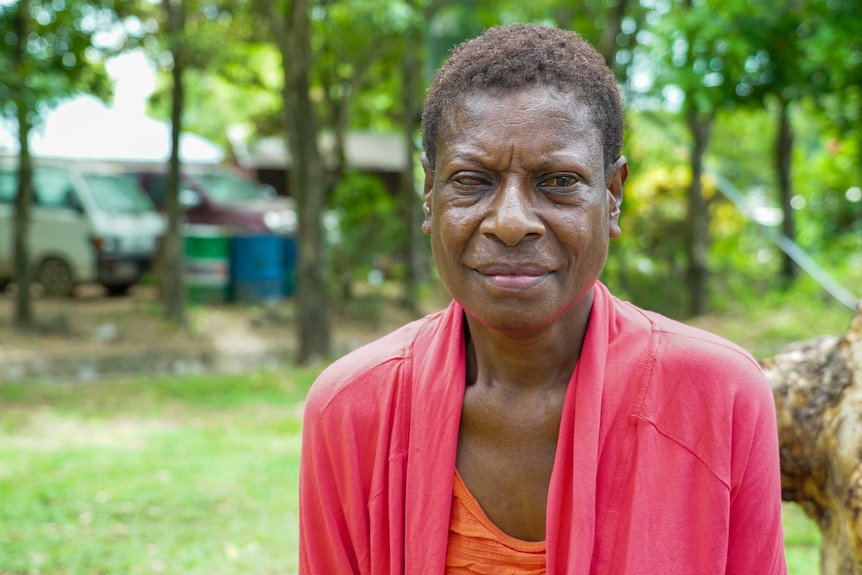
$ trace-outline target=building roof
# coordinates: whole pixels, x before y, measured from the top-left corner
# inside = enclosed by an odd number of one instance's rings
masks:
[[[405,165],[405,140],[400,134],[359,131],[347,132],[345,139],[345,153],[347,165],[352,168],[369,172],[401,172]],[[293,160],[283,138],[269,137],[254,141],[241,153],[236,153],[242,164],[252,168],[286,169],[292,166]],[[325,134],[319,139],[324,156],[331,158],[335,139]]]

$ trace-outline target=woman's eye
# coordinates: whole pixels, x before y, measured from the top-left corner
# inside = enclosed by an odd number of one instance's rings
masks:
[[[486,184],[486,181],[480,177],[468,175],[463,175],[457,177],[453,179],[454,182],[462,186],[468,187],[481,186]]]
[[[574,176],[561,174],[562,175],[556,175],[543,180],[542,185],[547,187],[558,188],[570,187],[575,185],[578,183],[578,179]]]

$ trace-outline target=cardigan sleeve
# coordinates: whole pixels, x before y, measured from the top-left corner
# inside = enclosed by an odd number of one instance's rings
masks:
[[[360,562],[366,551],[363,544],[369,539],[363,531],[362,510],[361,490],[350,479],[351,473],[345,466],[349,461],[349,450],[355,450],[356,446],[345,437],[335,438],[337,431],[326,423],[326,414],[318,396],[311,395],[306,405],[304,420],[300,471],[299,546],[299,575],[320,575],[333,573],[360,574]]]
[[[398,508],[397,501],[379,495],[389,490],[389,483],[398,481],[400,455],[404,452],[404,440],[400,428],[401,398],[408,388],[402,383],[406,377],[402,345],[392,354],[384,340],[382,344],[364,348],[335,362],[320,375],[307,396],[303,424],[299,496],[299,571],[301,575],[358,574],[381,573],[391,554],[401,554],[402,546],[391,541],[387,534],[397,522],[390,515],[389,502]]]
[[[787,571],[785,560],[781,516],[781,495],[778,438],[774,400],[767,379],[761,373],[761,384],[750,388],[751,393],[737,400],[739,404],[734,415],[734,435],[750,438],[734,448],[730,508],[730,535],[728,545],[727,575],[746,575],[754,573],[769,575],[786,575]],[[753,426],[753,432],[736,429],[738,425]]]
[[[405,535],[418,520],[427,525],[424,502],[434,500],[433,489],[422,491],[417,501],[406,502],[408,447],[418,442],[414,449],[424,455],[414,466],[413,495],[424,486],[425,470],[441,465],[440,460],[429,456],[440,437],[439,433],[429,433],[427,438],[411,439],[412,407],[414,384],[414,350],[421,339],[423,353],[451,362],[454,347],[460,348],[461,340],[439,337],[441,324],[445,331],[460,334],[461,309],[451,306],[446,313],[433,314],[405,326],[337,360],[325,369],[314,383],[306,399],[300,468],[299,539],[299,575],[377,575],[403,573],[405,564],[425,565],[428,538],[414,538],[410,550],[405,550]],[[435,406],[444,406],[447,414],[455,400],[440,401],[441,373],[436,368],[427,376],[434,387]],[[418,422],[431,421],[435,430],[440,421],[438,410],[419,417]],[[405,514],[410,510],[413,518],[409,526],[405,524]],[[451,497],[451,478],[450,474],[445,493]],[[457,435],[457,415],[452,434]],[[452,467],[454,471],[454,450],[452,446]]]
[[[694,559],[701,560],[708,553],[703,546],[718,552],[708,572],[705,567],[697,573],[723,573],[727,575],[786,575],[781,517],[781,479],[775,404],[770,385],[758,363],[742,348],[709,333],[653,316],[662,333],[647,393],[639,417],[653,424],[663,437],[683,447],[721,483],[721,490],[708,491],[709,485],[699,481],[684,487],[682,505],[674,509],[684,515],[699,505],[698,517],[688,517]],[[657,483],[648,487],[658,494],[674,492]],[[692,529],[697,525],[705,529],[702,534]]]

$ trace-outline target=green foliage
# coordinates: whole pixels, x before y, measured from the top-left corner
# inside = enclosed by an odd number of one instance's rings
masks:
[[[812,25],[808,27],[809,36],[805,46],[803,60],[812,82],[823,87],[817,93],[819,102],[824,108],[825,116],[838,131],[839,136],[852,136],[858,140],[862,135],[862,35],[858,34],[862,26],[862,14],[856,0],[818,0],[804,3],[811,12]],[[862,154],[857,160],[862,164]]]
[[[604,278],[611,287],[639,305],[679,317],[683,311],[679,306],[684,300],[684,225],[686,205],[685,190],[691,174],[684,166],[671,167],[657,166],[652,169],[638,173],[630,172],[630,178],[625,190],[623,214],[621,221],[622,237],[612,243]]]
[[[332,130],[339,130],[349,123],[356,97],[368,89],[379,92],[368,83],[370,77],[384,82],[382,88],[388,88],[391,96],[398,93],[400,77],[392,71],[398,69],[398,60],[403,44],[402,39],[409,27],[415,25],[419,14],[408,2],[397,0],[382,4],[373,0],[355,0],[327,3],[317,6],[312,13],[312,48],[315,56],[314,79],[320,107],[322,124]],[[388,104],[397,106],[398,97],[386,100]],[[393,110],[379,110],[384,117]]]
[[[671,114],[663,112],[640,112],[631,110],[628,115],[627,139],[624,152],[629,160],[629,178],[624,188],[621,221],[621,238],[612,241],[603,280],[616,292],[639,305],[677,317],[682,317],[685,298],[684,265],[684,225],[686,210],[685,190],[691,178],[690,171],[685,163],[684,129]]]
[[[76,0],[48,1],[29,0],[25,3],[15,1],[0,4],[0,40],[5,46],[0,52],[0,116],[16,117],[23,112],[31,125],[36,124],[46,106],[51,107],[63,98],[82,91],[106,98],[111,94],[103,64],[105,58],[116,50],[117,46],[96,42],[99,33],[117,22],[114,2],[106,0],[100,2]],[[23,7],[27,13],[20,13]]]
[[[859,141],[832,138],[819,141],[815,149],[800,151],[795,163],[794,186],[799,193],[800,239],[804,244],[817,248],[825,247],[835,241],[836,236],[862,238],[862,203],[854,189],[860,186],[858,159],[860,155]]]
[[[396,201],[379,177],[370,174],[348,173],[336,187],[329,204],[338,212],[339,225],[338,240],[330,246],[330,265],[336,282],[342,294],[350,295],[353,281],[365,279],[372,270],[379,270],[385,275],[399,277],[399,267],[392,257],[398,250],[400,236],[404,231],[402,220],[398,214]]]
[[[350,3],[338,4],[341,14],[337,14],[327,31],[321,30],[321,34],[330,44],[335,37],[339,43],[323,49],[328,58],[341,56],[343,64],[339,68],[360,66],[363,81],[347,84],[351,89],[347,125],[373,130],[388,131],[397,130],[404,112],[403,78],[400,72],[405,53],[412,50],[424,55],[424,46],[410,43],[405,39],[424,27],[422,9],[416,2],[400,1],[390,2],[384,10],[378,2],[360,3],[364,8],[360,15],[360,31],[354,23]],[[361,44],[361,48],[354,48],[353,41]],[[377,41],[369,43],[367,37],[374,37]],[[341,78],[340,83],[344,85],[348,78]]]
[[[749,38],[738,35],[738,23],[748,10],[746,2],[706,1],[699,2],[674,2],[656,10],[653,20],[656,24],[649,35],[651,52],[655,63],[656,88],[660,91],[670,87],[681,91],[685,97],[683,105],[686,110],[694,110],[703,114],[709,114],[751,93],[751,85],[759,84],[758,76],[748,71],[745,66],[755,52]]]
[[[631,172],[624,193],[620,239],[614,239],[603,279],[616,291],[637,303],[675,317],[685,317],[685,244],[683,230],[686,209],[685,191],[690,181],[690,171],[686,165],[685,130],[678,116],[670,113],[629,110],[626,150]],[[798,127],[798,144],[793,175],[799,244],[837,281],[854,292],[862,283],[862,201],[857,199],[856,141],[822,137],[822,127],[808,115],[799,114],[795,119]],[[810,298],[830,299],[826,292],[804,274],[799,286],[788,292],[778,278],[781,266],[780,251],[771,239],[778,229],[764,230],[713,189],[707,177],[705,192],[710,204],[711,264],[710,298],[713,309],[726,311],[770,297],[793,299],[796,288]],[[753,204],[777,211],[774,191],[771,144],[774,127],[769,110],[748,108],[718,113],[708,164],[746,194]]]
[[[140,2],[134,3],[136,15],[146,23],[147,32],[139,42],[144,46],[151,60],[159,64],[158,84],[150,102],[150,108],[155,115],[166,118],[170,116],[172,80],[169,73],[173,65],[173,52],[183,59],[186,99],[191,105],[184,106],[183,127],[223,144],[228,144],[228,128],[234,124],[242,124],[257,118],[277,115],[282,108],[281,88],[283,77],[278,51],[266,33],[267,26],[245,1],[214,2],[206,0],[185,0],[182,4],[184,29],[176,39],[170,36],[164,8],[161,3]]]
[[[756,187],[773,187],[775,183],[774,156],[773,145],[777,129],[772,107],[745,107],[719,113],[714,124],[713,135],[708,155],[710,167],[719,172],[732,181],[739,188],[745,190]]]
[[[186,99],[195,104],[186,107],[183,114],[183,124],[191,132],[198,134],[226,147],[230,145],[229,132],[234,126],[255,126],[259,135],[281,135],[282,128],[280,120],[284,104],[281,94],[283,79],[280,57],[273,45],[236,42],[232,46],[238,52],[233,54],[221,54],[217,62],[207,69],[190,69],[185,72]],[[169,117],[170,100],[167,83],[162,82],[150,100],[149,106],[153,113],[161,117]],[[218,73],[214,73],[212,68],[218,69]]]

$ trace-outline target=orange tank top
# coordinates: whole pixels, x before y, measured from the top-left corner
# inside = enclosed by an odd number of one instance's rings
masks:
[[[469,491],[456,469],[450,520],[445,574],[450,575],[541,575],[546,573],[545,541],[534,542],[517,539],[506,534],[490,521],[478,503]]]

